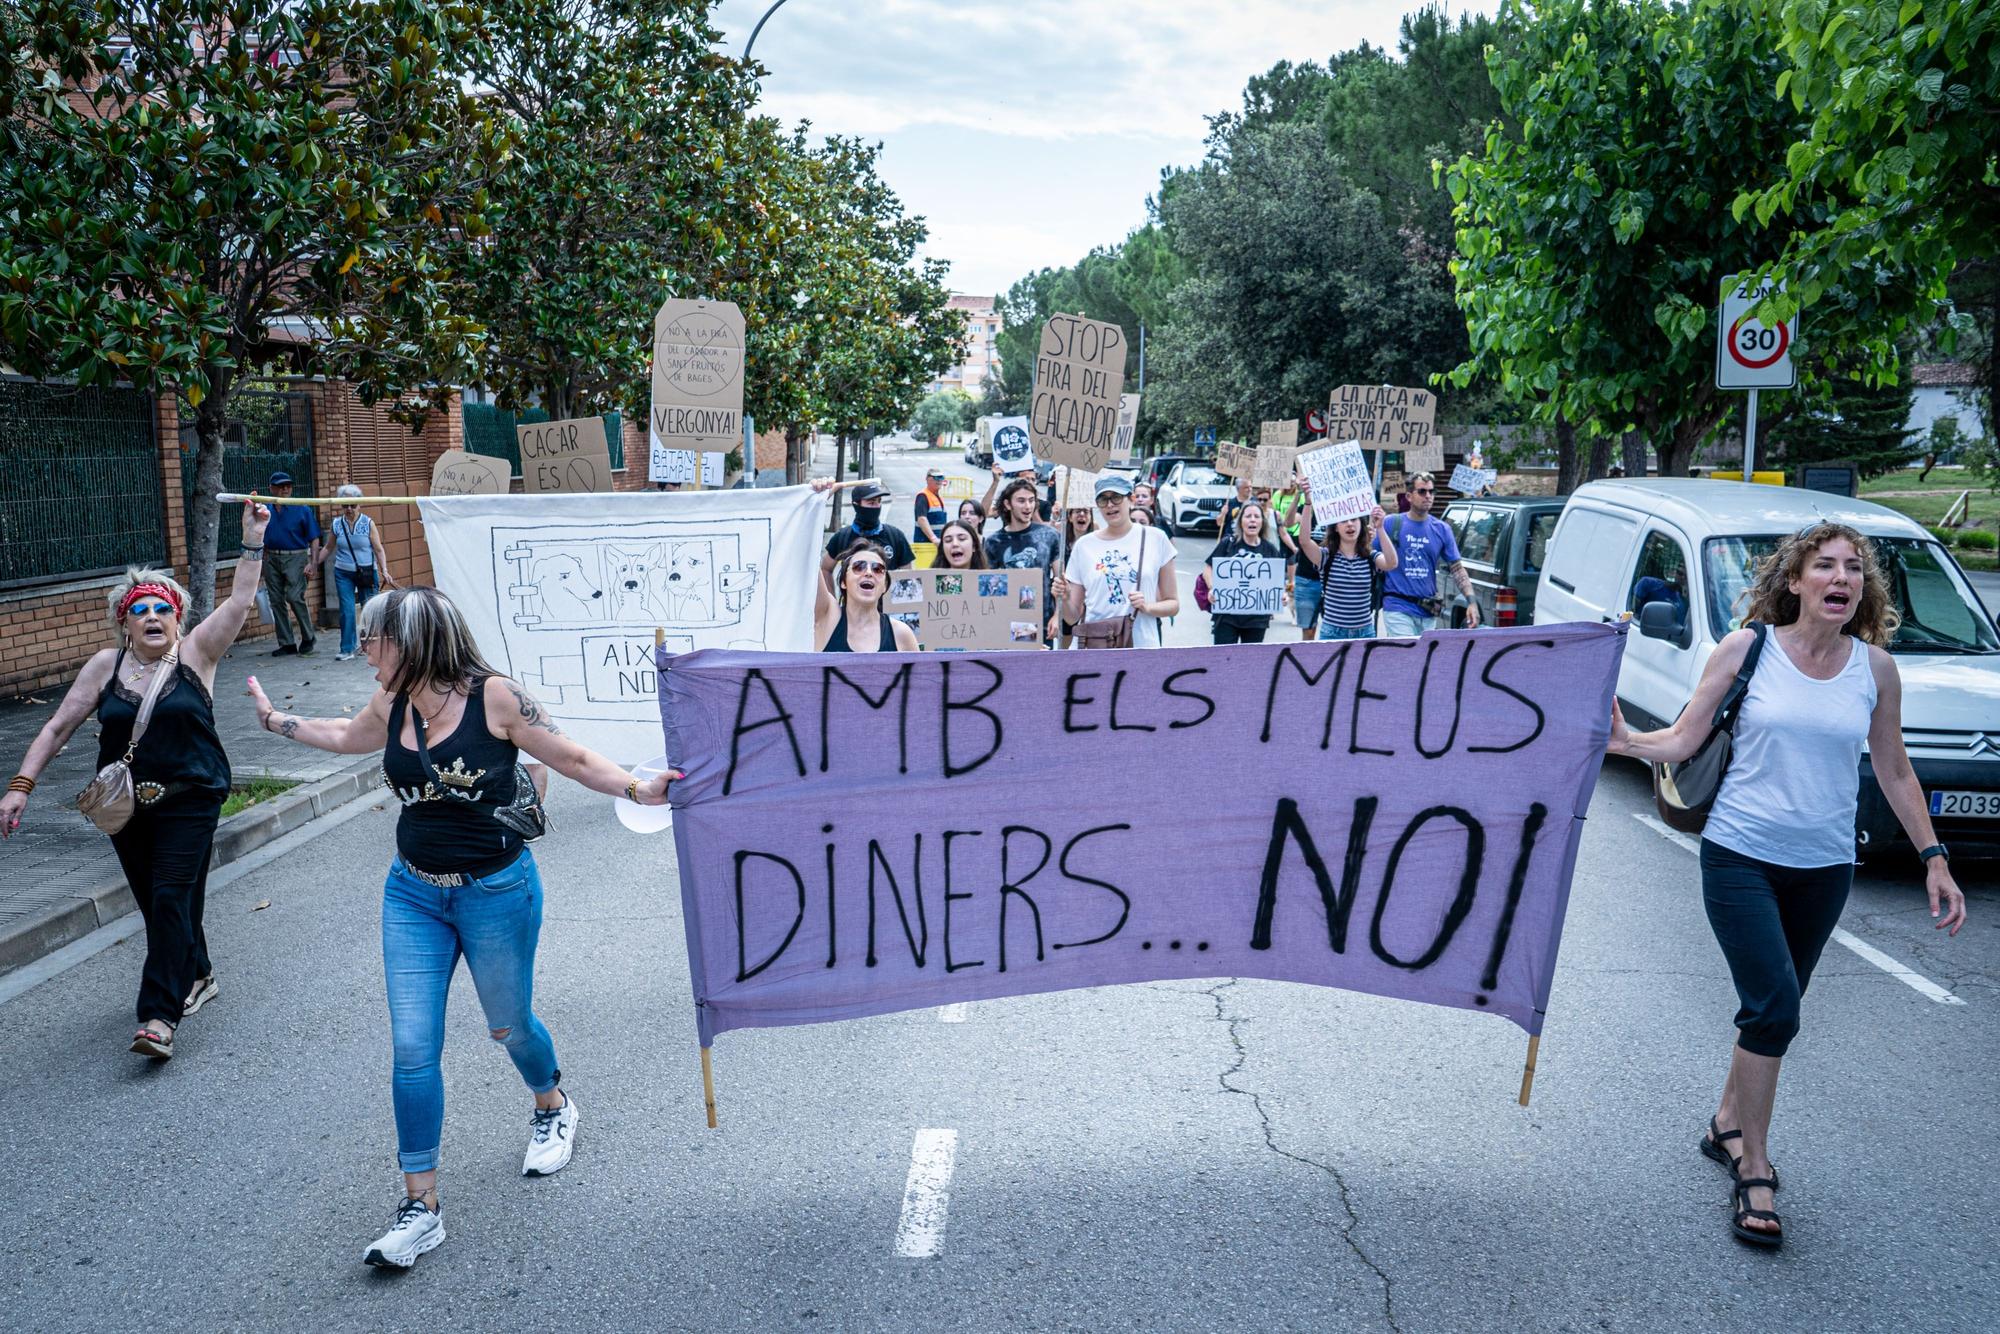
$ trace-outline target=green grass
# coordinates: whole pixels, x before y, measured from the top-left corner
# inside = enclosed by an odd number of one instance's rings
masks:
[[[277,796],[300,785],[296,780],[275,778],[267,774],[236,785],[222,807],[221,817],[225,819],[250,806]]]

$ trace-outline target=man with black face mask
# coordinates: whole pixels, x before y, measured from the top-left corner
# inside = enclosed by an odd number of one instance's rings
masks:
[[[855,541],[865,539],[875,542],[888,550],[892,569],[905,569],[914,567],[915,557],[907,536],[882,518],[882,503],[892,494],[887,488],[872,482],[854,488],[852,498],[856,520],[835,533],[827,544],[822,561],[822,578],[829,578],[837,561]]]

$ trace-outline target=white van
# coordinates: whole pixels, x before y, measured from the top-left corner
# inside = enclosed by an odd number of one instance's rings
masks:
[[[1534,609],[1535,624],[1581,621],[1610,623],[1633,616],[1616,690],[1623,712],[1635,730],[1669,726],[1685,706],[1717,641],[1740,624],[1742,601],[1757,564],[1784,536],[1823,519],[1851,525],[1875,541],[1903,622],[1891,646],[1902,677],[1904,737],[1942,842],[2000,850],[2000,633],[1952,557],[1916,522],[1882,506],[1813,491],[1711,480],[1653,478],[1592,482],[1574,492],[1548,545]],[[1882,797],[1864,753],[1856,836],[1859,850],[1878,851],[1903,839],[1900,825]]]

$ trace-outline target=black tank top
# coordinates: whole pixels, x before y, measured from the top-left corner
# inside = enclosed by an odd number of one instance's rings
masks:
[[[511,804],[515,795],[517,747],[491,735],[486,726],[483,699],[484,677],[472,681],[460,722],[447,736],[430,737],[419,713],[414,720],[418,736],[430,755],[427,769],[418,753],[401,742],[407,698],[399,696],[392,704],[383,764],[386,781],[404,806],[397,827],[397,850],[407,864],[424,872],[487,876],[517,860],[524,843],[519,834],[496,819],[494,812]]]
[[[231,789],[231,769],[215,727],[211,695],[187,664],[176,661],[174,680],[163,686],[146,731],[133,757],[132,768],[135,781],[184,784],[189,788],[224,800]],[[122,673],[128,650],[121,646],[110,681],[101,693],[97,708],[100,731],[98,768],[124,757],[144,695],[127,686]]]
[[[854,652],[848,638],[846,613],[844,609],[822,652]],[[878,652],[897,652],[893,622],[888,614],[879,612],[879,637]]]

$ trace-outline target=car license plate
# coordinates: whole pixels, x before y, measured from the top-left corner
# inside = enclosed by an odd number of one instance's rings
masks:
[[[1934,790],[1930,797],[1930,813],[1935,816],[1949,816],[2000,819],[2000,792],[1989,792],[1958,790]]]

